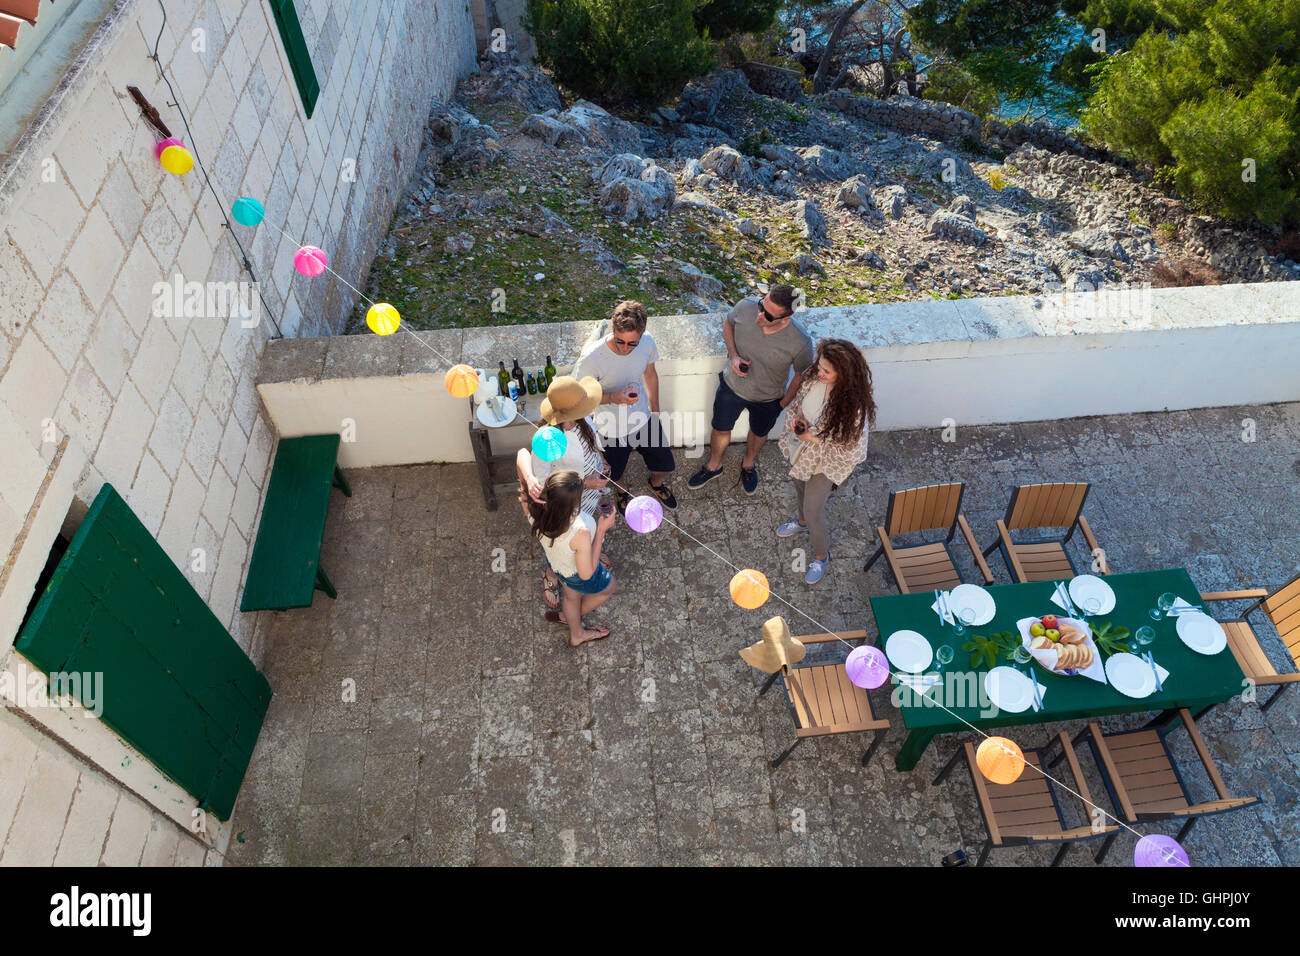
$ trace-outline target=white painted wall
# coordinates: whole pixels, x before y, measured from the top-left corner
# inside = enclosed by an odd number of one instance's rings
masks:
[[[806,310],[800,319],[814,338],[845,337],[862,347],[873,373],[879,430],[936,427],[947,417],[964,426],[1158,410],[1295,401],[1300,393],[1300,282],[1147,291],[1132,294],[1082,293],[1053,298],[1013,297]],[[273,343],[257,387],[277,433],[289,436],[337,431],[344,417],[357,421],[356,442],[342,445],[341,461],[354,467],[435,461],[473,460],[467,435],[468,404],[447,394],[440,374],[454,361],[495,369],[497,359],[518,357],[533,368],[549,353],[562,369],[570,364],[595,323],[570,323],[419,333],[437,344],[437,356],[407,335],[403,356],[420,355],[424,365],[374,356],[374,337],[341,336],[323,343],[302,340]],[[661,408],[708,423],[718,372],[726,364],[718,316],[652,317],[648,328],[660,350]],[[498,433],[500,450],[511,450],[532,431],[518,428]],[[369,378],[341,378],[353,367],[367,367]]]
[[[77,64],[0,164],[0,671],[16,662],[6,660],[46,555],[74,500],[88,504],[106,481],[114,485],[254,661],[260,660],[255,616],[236,610],[276,438],[261,411],[254,384],[274,314],[285,334],[323,334],[345,322],[355,294],[338,278],[303,278],[292,270],[292,252],[304,241],[323,247],[347,282],[360,286],[418,153],[429,101],[445,97],[474,61],[473,29],[465,0],[403,0],[345,5],[319,0],[295,2],[322,92],[308,121],[265,0],[168,0],[166,25],[155,0],[121,0],[88,41]],[[159,56],[190,119],[194,143],[224,204],[245,193],[265,202],[268,221],[255,229],[236,226],[261,281],[262,322],[251,330],[225,315],[172,317],[154,313],[154,283],[171,281],[224,282],[249,279],[198,169],[179,179],[163,171],[153,157],[154,135],[125,90],[137,85],[178,137],[190,139],[150,56],[161,29]],[[103,727],[34,720],[56,739],[76,739],[78,773],[97,773],[111,786],[161,805],[171,799],[164,777],[93,770],[121,757],[123,743]],[[23,807],[58,806],[62,792],[28,762],[15,803],[0,802],[0,864],[31,858]],[[65,826],[99,832],[74,802]],[[114,854],[113,861],[140,861],[143,844]],[[189,817],[171,801],[158,819]],[[193,571],[189,555],[204,550],[206,570]]]

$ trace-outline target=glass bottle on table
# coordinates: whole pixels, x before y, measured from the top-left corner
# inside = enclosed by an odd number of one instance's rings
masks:
[[[511,379],[510,373],[505,368],[504,361],[499,361],[499,371],[496,376],[499,384],[499,394],[505,397],[509,397],[509,386]]]
[[[520,367],[517,357],[514,362],[511,374],[514,379],[517,383],[521,394],[526,394],[527,390],[526,382],[523,370]]]
[[[533,395],[537,394],[537,385],[535,377],[532,373],[529,373],[527,377],[527,384],[526,389],[528,394]]]
[[[546,383],[548,388],[556,377],[557,371],[552,362],[552,358],[548,354],[545,369]]]

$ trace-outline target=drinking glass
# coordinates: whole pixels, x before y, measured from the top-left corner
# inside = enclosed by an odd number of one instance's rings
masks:
[[[1177,596],[1169,591],[1161,594],[1157,601],[1157,607],[1150,610],[1148,615],[1154,620],[1161,620],[1167,616],[1170,609],[1177,600]]]
[[[1085,616],[1094,616],[1100,613],[1100,609],[1102,605],[1102,600],[1098,597],[1094,596],[1086,599],[1084,605]]]
[[[968,627],[972,625],[977,615],[975,609],[963,607],[955,611],[954,616],[954,630],[957,635],[961,636],[965,634]]]
[[[1155,637],[1155,629],[1148,625],[1138,627],[1135,633],[1136,640],[1139,646],[1145,647],[1151,644]]]
[[[1013,652],[1013,658],[1015,662],[1022,665],[1027,663],[1033,658],[1028,649],[1022,644],[1016,646]]]
[[[936,671],[942,671],[944,667],[952,661],[954,656],[954,651],[952,647],[945,644],[937,648],[935,652],[936,667]]]

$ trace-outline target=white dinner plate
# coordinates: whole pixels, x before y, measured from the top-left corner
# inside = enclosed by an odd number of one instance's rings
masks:
[[[1111,656],[1106,662],[1105,671],[1110,684],[1122,693],[1133,698],[1146,698],[1157,688],[1155,674],[1147,661],[1131,653],[1118,653]]]
[[[948,601],[949,607],[956,616],[960,610],[968,608],[976,612],[975,619],[969,623],[974,626],[980,626],[988,623],[994,617],[996,610],[995,602],[991,594],[983,588],[974,584],[965,583],[953,588],[949,593]]]
[[[495,428],[507,425],[516,420],[517,410],[515,402],[510,398],[503,396],[497,396],[500,400],[505,415],[499,417],[493,412],[492,405],[495,400],[486,400],[477,405],[475,413],[480,423],[487,427]]]
[[[885,644],[885,652],[890,662],[900,670],[915,673],[919,673],[929,666],[933,658],[933,649],[924,636],[912,630],[900,630],[890,635]]]
[[[1222,651],[1227,645],[1226,633],[1220,624],[1210,616],[1200,612],[1185,612],[1176,617],[1176,630],[1183,643],[1196,652],[1207,655],[1213,655]]]
[[[1081,613],[1088,613],[1087,600],[1095,596],[1102,603],[1095,614],[1109,614],[1115,609],[1116,597],[1112,588],[1102,578],[1089,574],[1075,576],[1069,583],[1068,590],[1070,599]]]
[[[1033,683],[1023,672],[1008,666],[998,666],[986,673],[984,680],[984,687],[991,701],[1001,710],[1010,713],[1019,713],[1029,709],[1033,704],[1034,698]]]

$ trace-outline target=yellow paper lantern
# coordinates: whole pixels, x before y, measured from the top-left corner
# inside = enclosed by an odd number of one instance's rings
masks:
[[[473,394],[479,385],[477,372],[467,365],[460,364],[452,367],[446,374],[444,379],[446,388],[454,397],[461,398],[467,397]]]
[[[194,164],[194,157],[188,150],[181,146],[172,145],[165,148],[159,158],[160,163],[164,169],[175,175],[182,175],[190,171]]]
[[[400,325],[401,320],[400,315],[394,307],[387,303],[379,303],[374,305],[367,311],[366,320],[368,327],[375,333],[381,335],[388,335],[394,333]]]
[[[747,609],[755,609],[763,605],[768,598],[770,593],[768,580],[761,572],[751,569],[739,571],[730,581],[730,593],[734,602],[741,607]]]
[[[1001,737],[990,737],[981,742],[977,750],[977,764],[982,774],[993,783],[1006,785],[1015,782],[1023,772],[1025,761],[1021,749],[1011,740]]]

